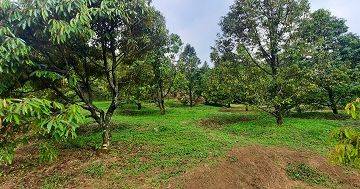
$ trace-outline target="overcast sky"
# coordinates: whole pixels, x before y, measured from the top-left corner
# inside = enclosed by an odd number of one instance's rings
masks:
[[[154,4],[163,14],[166,18],[169,31],[180,35],[184,43],[189,43],[196,48],[199,57],[204,61],[209,61],[210,47],[213,45],[216,38],[216,34],[220,32],[220,27],[218,26],[221,16],[226,15],[233,0],[153,0]],[[360,25],[358,21],[360,18],[360,0],[310,0],[311,4],[312,10],[323,8],[330,10],[336,16],[346,19],[351,32],[360,34]]]

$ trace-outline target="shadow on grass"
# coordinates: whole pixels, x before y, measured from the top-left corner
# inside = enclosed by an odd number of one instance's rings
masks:
[[[292,118],[310,119],[317,119],[334,120],[345,120],[350,119],[350,116],[345,114],[340,114],[336,115],[331,112],[305,112],[301,113],[292,113],[287,117]]]

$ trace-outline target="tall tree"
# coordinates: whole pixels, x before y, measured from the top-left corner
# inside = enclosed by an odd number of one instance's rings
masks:
[[[296,64],[292,59],[294,44],[298,41],[298,37],[297,33],[299,25],[303,20],[307,14],[309,9],[309,4],[307,0],[236,0],[232,6],[229,13],[222,20],[220,24],[223,32],[226,37],[230,38],[235,45],[236,49],[240,49],[239,54],[242,59],[250,60],[248,69],[257,69],[261,71],[258,77],[259,85],[257,93],[259,107],[272,114],[276,119],[279,125],[283,124],[283,115],[292,108],[296,89],[300,84],[296,81],[295,76],[299,77],[298,68]],[[268,82],[267,86],[259,87],[262,82]]]
[[[10,47],[13,51],[6,51],[2,56],[8,57],[1,64],[2,70],[17,66],[25,67],[25,73],[43,87],[51,90],[67,104],[77,104],[89,111],[91,116],[103,129],[103,149],[108,149],[110,142],[110,120],[120,101],[121,83],[119,74],[122,65],[130,65],[139,60],[143,59],[154,47],[149,41],[149,36],[154,28],[156,18],[155,9],[145,0],[118,1],[106,0],[81,0],[77,1],[41,0],[28,1],[24,0],[14,1],[4,0],[1,4],[2,17],[5,17],[0,24],[3,35],[16,39],[16,44],[27,48],[15,48],[13,43],[3,45],[5,49]],[[94,89],[100,79],[105,82],[110,92],[111,104],[105,111],[94,104]],[[23,61],[19,62],[20,57]]]
[[[310,98],[314,98],[311,100],[315,103],[327,106],[332,109],[334,114],[338,114],[338,104],[343,100],[349,96],[350,86],[351,81],[350,77],[352,69],[351,68],[351,62],[345,60],[341,55],[341,46],[340,41],[342,37],[347,32],[348,28],[345,23],[345,20],[332,16],[330,12],[326,10],[321,9],[312,13],[308,19],[302,23],[301,32],[302,37],[307,43],[311,50],[308,55],[308,74],[311,81],[318,86],[314,91],[316,94],[310,92]]]
[[[180,51],[182,44],[181,38],[175,34],[171,34],[169,35],[167,29],[163,45],[154,51],[149,58],[153,68],[154,77],[154,81],[155,93],[154,91],[155,100],[160,110],[160,114],[165,114],[165,107],[164,100],[167,95],[173,90],[174,81],[176,73],[175,65],[178,54]],[[159,41],[159,38],[154,40]]]
[[[340,48],[340,54],[341,60],[350,63],[351,70],[350,77],[351,82],[350,84],[351,92],[352,96],[356,97],[360,97],[360,37],[357,35],[352,33],[348,33],[346,34],[341,36],[339,40]]]
[[[204,74],[204,82],[205,84],[204,97],[207,103],[211,104],[227,106],[234,102],[238,102],[240,92],[242,88],[242,82],[240,81],[241,77],[240,78],[241,70],[236,63],[228,61],[226,62],[222,62]]]
[[[178,64],[179,74],[182,74],[186,84],[186,94],[189,98],[188,100],[190,107],[194,106],[196,97],[196,90],[198,89],[198,85],[200,80],[199,73],[199,66],[201,63],[200,59],[198,58],[196,53],[195,48],[188,44],[187,44],[184,49],[180,56],[180,59]]]

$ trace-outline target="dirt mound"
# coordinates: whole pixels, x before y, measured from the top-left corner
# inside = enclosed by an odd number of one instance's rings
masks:
[[[360,188],[360,174],[355,171],[348,171],[343,168],[329,164],[326,158],[320,156],[309,152],[301,152],[280,148],[268,148],[257,146],[251,146],[246,148],[234,149],[229,153],[227,157],[218,164],[214,166],[203,166],[185,174],[170,184],[170,188],[203,189],[214,189],[262,188],[274,188],[278,189],[283,188],[329,188],[325,186],[311,184],[301,181],[297,181],[291,180],[287,174],[286,170],[289,164],[299,163],[306,164],[329,177],[331,183],[331,187],[338,188]]]

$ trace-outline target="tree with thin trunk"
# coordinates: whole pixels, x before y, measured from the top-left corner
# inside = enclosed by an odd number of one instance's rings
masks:
[[[291,56],[298,53],[292,50],[298,39],[297,33],[299,25],[307,15],[309,8],[309,4],[307,0],[236,0],[234,4],[231,6],[230,11],[226,16],[222,18],[221,25],[224,36],[232,40],[236,47],[234,47],[242,52],[238,54],[242,59],[249,60],[247,69],[257,69],[261,71],[259,75],[252,76],[258,78],[257,96],[257,100],[258,107],[268,112],[276,118],[278,125],[282,125],[284,116],[290,109],[293,105],[293,99],[296,94],[296,89],[299,83],[294,80],[294,78],[299,78],[300,73],[295,62]],[[290,69],[297,70],[294,74]]]
[[[195,101],[197,97],[196,92],[198,89],[199,84],[200,80],[199,73],[199,66],[201,62],[196,53],[195,48],[188,44],[187,44],[184,49],[180,56],[180,59],[178,64],[179,74],[183,75],[185,80],[184,82],[186,86],[185,93],[188,98],[186,100],[192,108],[195,104],[194,100]]]
[[[348,29],[344,20],[331,15],[329,11],[321,9],[311,13],[309,18],[304,21],[301,25],[301,35],[307,45],[311,51],[309,51],[306,67],[308,70],[308,77],[312,83],[314,83],[317,87],[312,92],[308,94],[310,103],[318,104],[320,105],[329,107],[335,115],[339,114],[338,107],[340,102],[343,101],[343,103],[351,97],[351,88],[352,84],[350,75],[351,76],[355,69],[352,69],[352,59],[349,61],[343,58],[341,54],[342,45],[341,40],[345,35]]]
[[[26,54],[14,48],[9,60],[2,62],[6,67],[14,66],[14,61],[20,57],[24,60],[18,64],[26,68],[24,74],[28,74],[29,84],[36,83],[40,86],[42,90],[49,89],[62,101],[67,104],[77,104],[89,112],[91,117],[103,128],[103,149],[107,150],[110,145],[110,125],[111,119],[121,100],[120,95],[123,89],[123,81],[120,76],[122,66],[132,64],[137,61],[145,58],[146,54],[155,48],[148,40],[155,26],[154,22],[157,18],[153,7],[145,0],[121,0],[117,1],[107,0],[85,0],[73,1],[51,0],[39,0],[29,1],[25,0],[13,1],[5,0],[0,3],[2,16],[7,17],[0,23],[0,33],[10,39],[6,41],[12,40],[18,42],[8,46],[21,45],[26,46],[28,50]],[[110,105],[106,110],[102,109],[94,104],[94,89],[98,87],[98,83],[105,83],[111,94]]]
[[[152,53],[148,60],[151,64],[153,69],[154,79],[153,83],[154,87],[154,91],[155,101],[159,108],[162,115],[166,114],[165,102],[165,98],[173,91],[174,79],[176,72],[175,65],[178,53],[179,53],[182,45],[181,37],[173,33],[169,35],[167,30],[165,30],[166,35],[161,35],[166,37],[163,41],[162,45],[159,45],[159,48],[155,49]],[[154,41],[160,42],[160,40],[155,38]]]

